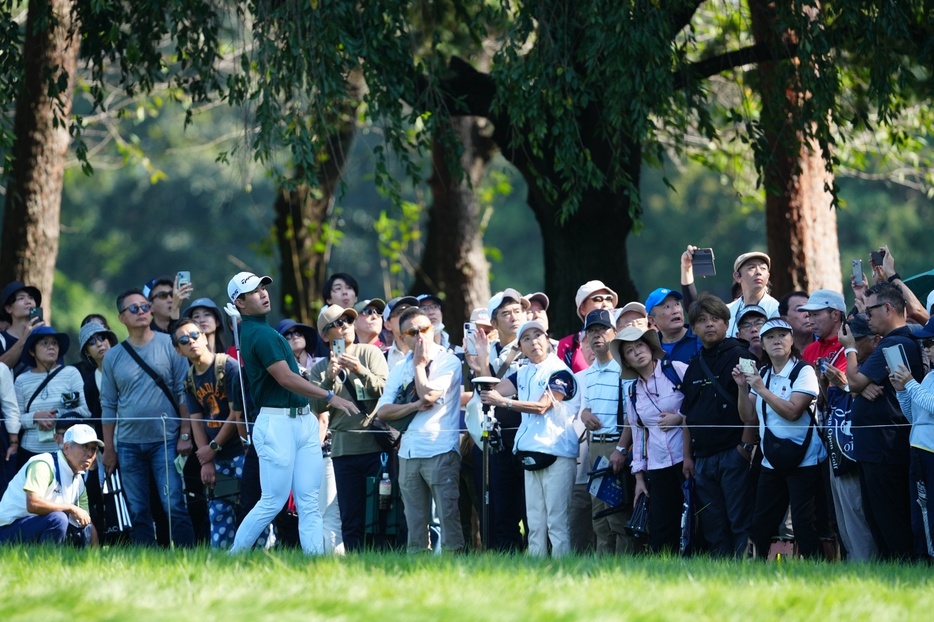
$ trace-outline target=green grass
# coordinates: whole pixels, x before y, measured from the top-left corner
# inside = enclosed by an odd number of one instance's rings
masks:
[[[0,621],[166,620],[233,621],[276,620],[355,620],[380,621],[517,620],[535,622],[542,620],[699,620],[736,621],[927,620],[934,614],[934,575],[930,566],[831,564],[790,561],[774,564],[697,559],[573,557],[556,561],[494,555],[442,558],[388,554],[351,555],[344,558],[308,558],[297,552],[254,553],[235,557],[204,549],[179,552],[127,549],[81,551],[37,547],[0,548]]]

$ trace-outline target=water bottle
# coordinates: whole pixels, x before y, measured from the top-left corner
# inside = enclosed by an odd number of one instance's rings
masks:
[[[378,485],[379,507],[382,510],[389,509],[391,504],[392,486],[391,480],[388,472],[384,471]]]

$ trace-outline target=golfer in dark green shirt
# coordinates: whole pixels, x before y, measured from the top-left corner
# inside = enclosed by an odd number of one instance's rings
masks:
[[[231,553],[251,548],[263,530],[281,510],[292,491],[299,516],[299,532],[302,548],[307,555],[324,553],[322,521],[318,497],[323,468],[318,419],[310,411],[309,398],[324,399],[334,408],[357,414],[358,410],[354,404],[310,383],[301,376],[288,342],[265,321],[271,306],[266,286],[272,283],[271,277],[242,272],[231,279],[228,285],[228,295],[242,317],[240,341],[241,353],[253,399],[259,410],[253,429],[253,443],[259,459],[262,495],[259,501],[244,519],[237,532]]]

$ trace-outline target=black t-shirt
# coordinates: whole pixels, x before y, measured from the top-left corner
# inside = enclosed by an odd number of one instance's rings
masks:
[[[203,374],[194,373],[194,395],[190,390],[186,392],[186,401],[191,419],[202,419],[209,440],[214,440],[217,436],[230,413],[229,403],[232,401],[229,396],[233,395],[234,388],[234,380],[237,376],[237,361],[229,357],[226,362],[223,387],[217,382],[214,362]],[[235,434],[226,441],[216,458],[222,459],[232,459],[243,453],[243,446]]]
[[[908,465],[909,459],[909,443],[910,425],[902,413],[896,397],[896,392],[889,379],[883,348],[902,344],[913,376],[920,383],[923,377],[923,366],[920,348],[917,342],[910,337],[912,331],[906,326],[892,331],[883,338],[874,351],[859,367],[859,371],[874,383],[883,387],[883,395],[872,402],[858,394],[854,398],[851,411],[852,432],[854,443],[854,459],[864,462]]]
[[[750,358],[750,352],[743,342],[734,338],[727,338],[711,348],[703,348],[688,366],[682,384],[684,395],[681,411],[686,417],[686,422],[690,429],[692,448],[696,457],[707,457],[733,447],[741,443],[744,424],[739,415],[737,403],[738,387],[732,377],[732,371],[741,358]],[[729,398],[725,400],[705,372],[700,361],[701,356]]]

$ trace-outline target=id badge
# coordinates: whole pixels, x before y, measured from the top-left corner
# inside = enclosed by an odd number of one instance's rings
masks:
[[[362,381],[358,378],[354,378],[353,384],[357,400],[362,402],[368,399],[365,387],[363,385]]]

